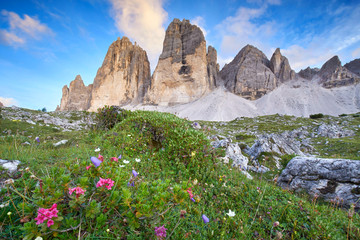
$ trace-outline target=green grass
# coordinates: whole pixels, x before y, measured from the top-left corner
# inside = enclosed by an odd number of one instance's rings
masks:
[[[15,183],[12,188],[0,190],[0,203],[10,202],[9,206],[0,209],[0,239],[20,239],[24,237],[31,239],[41,235],[45,239],[78,239],[79,235],[81,239],[156,239],[154,228],[164,225],[167,229],[167,234],[172,239],[274,239],[281,234],[283,239],[360,239],[360,216],[356,213],[352,218],[348,218],[347,210],[343,210],[337,205],[322,202],[303,193],[296,194],[283,190],[267,179],[273,179],[260,174],[254,174],[254,180],[247,180],[239,170],[231,168],[231,164],[222,164],[217,158],[223,154],[223,150],[213,150],[210,146],[207,136],[216,133],[212,130],[206,131],[192,129],[191,122],[166,113],[137,111],[108,131],[55,132],[52,127],[36,126],[32,129],[25,123],[2,120],[0,127],[2,134],[3,129],[11,129],[13,133],[27,131],[33,136],[39,136],[42,140],[39,144],[23,135],[19,134],[0,137],[0,158],[5,159],[17,159],[23,162],[21,168],[29,167],[31,172],[23,171],[15,174]],[[246,128],[266,132],[272,129],[266,124],[272,122],[275,131],[295,129],[304,124],[313,125],[315,120],[274,115],[269,117],[248,118],[231,122],[222,126],[221,123],[201,122],[201,125],[215,126],[225,135],[231,132],[235,140],[247,142],[255,141],[252,135],[240,131]],[[57,202],[60,216],[51,228],[35,224],[38,207],[48,208]],[[86,166],[92,165],[89,158],[98,154],[93,151],[98,147],[105,161],[96,169],[85,170]],[[100,177],[113,179],[117,184],[110,190],[102,189],[94,187]],[[80,186],[86,190],[85,195],[78,199],[68,194],[68,187]],[[66,139],[70,140],[68,144],[56,148],[52,144],[55,136],[57,140]],[[261,163],[272,165],[271,155],[264,153]],[[191,186],[195,201],[191,201],[186,190]],[[111,162],[110,158],[122,154],[122,159],[118,162]],[[203,213],[210,219],[210,223],[204,223],[201,217]],[[342,147],[357,147],[357,136],[352,139],[354,145]],[[140,174],[137,178],[132,177],[132,168]],[[234,217],[227,216],[229,209],[236,212]],[[40,178],[43,182],[42,189],[37,185]],[[31,141],[31,145],[21,145],[26,140]],[[127,186],[127,182],[133,182],[135,187]],[[284,165],[289,160],[289,156],[283,159]],[[124,159],[129,160],[128,164],[122,163]],[[274,222],[279,222],[279,226],[273,226]],[[31,178],[32,173],[39,179]],[[186,214],[181,215],[181,210],[185,210]],[[142,161],[136,162],[136,157]],[[7,212],[12,212],[10,218]]]

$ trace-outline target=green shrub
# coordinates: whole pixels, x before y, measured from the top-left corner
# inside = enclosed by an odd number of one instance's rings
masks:
[[[116,123],[118,123],[122,121],[127,117],[129,116],[131,112],[121,108],[117,106],[104,106],[103,108],[99,108],[95,119],[96,124],[95,128],[102,130],[108,130],[114,127]]]
[[[317,119],[322,118],[325,116],[321,113],[317,113],[319,114],[313,114],[309,116],[311,119]]]

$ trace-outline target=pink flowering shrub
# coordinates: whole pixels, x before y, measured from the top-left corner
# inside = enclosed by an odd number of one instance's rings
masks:
[[[52,218],[56,218],[58,217],[57,212],[58,214],[57,205],[58,204],[52,204],[54,205],[50,208],[49,209],[39,208],[38,213],[38,214],[37,218],[34,219],[38,222],[36,222],[37,225],[41,224],[45,221],[48,220],[47,222],[47,226],[49,227],[54,224],[54,220],[53,222]]]
[[[69,188],[69,194],[72,195],[72,194],[75,190],[76,196],[77,199],[79,196],[84,194],[86,190],[85,190],[80,187],[77,187],[73,188]]]
[[[111,190],[112,186],[114,186],[114,181],[110,179],[104,179],[100,178],[100,179],[96,185],[97,189],[99,187],[105,186],[108,190]]]

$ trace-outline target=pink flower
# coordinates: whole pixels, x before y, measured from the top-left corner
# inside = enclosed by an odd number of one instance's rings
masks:
[[[85,169],[89,170],[92,166],[90,165],[85,167],[87,168]]]
[[[190,187],[187,191],[189,195],[190,199],[193,198],[192,190]]]
[[[96,187],[100,187],[104,186],[109,190],[111,190],[112,186],[114,186],[114,181],[110,179],[104,179],[100,178],[100,179],[96,185]]]
[[[69,188],[69,194],[72,195],[72,194],[75,190],[76,196],[77,199],[79,196],[84,194],[86,190],[85,190],[80,187],[75,187],[77,188]]]
[[[111,160],[112,161],[118,162],[118,158],[116,157],[112,157]]]
[[[164,227],[164,225],[160,227],[155,227],[155,234],[159,240],[160,239],[166,238],[167,234],[166,233],[167,228]]]
[[[54,224],[54,222],[51,218],[49,221],[48,219],[47,226],[49,227]]]
[[[99,154],[98,158],[102,163],[104,160],[103,156]]]
[[[58,217],[57,212],[58,214],[57,205],[58,204],[53,204],[53,206],[52,207],[48,209],[40,208],[38,210],[38,214],[37,218],[34,219],[38,222],[36,222],[37,225],[41,224],[45,221],[48,220],[47,225],[49,227],[54,224],[54,221],[51,219]]]

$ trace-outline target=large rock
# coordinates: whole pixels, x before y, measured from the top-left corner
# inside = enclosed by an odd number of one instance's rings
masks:
[[[344,204],[346,206],[355,203],[356,210],[360,208],[360,202],[358,201],[360,197],[360,161],[356,160],[336,159],[326,159],[311,157],[295,157],[289,162],[287,166],[282,172],[277,181],[278,185],[287,189],[298,191],[306,190],[310,195],[323,197],[327,201],[337,201]]]
[[[117,41],[113,42],[109,48],[102,65],[99,69],[94,80],[91,101],[89,110],[94,111],[105,105],[120,105],[127,104],[131,102],[136,103],[142,102],[145,94],[150,85],[150,64],[146,52],[136,44],[132,44],[127,37],[123,37],[122,39],[118,38]]]
[[[270,68],[270,62],[265,55],[258,49],[250,45],[248,45],[243,48],[229,64],[225,65],[220,72],[220,76],[224,81],[225,86],[229,91],[247,99],[254,100],[259,98],[276,88],[279,84],[275,75]]]
[[[199,27],[193,25],[187,20],[180,21],[179,19],[175,19],[170,24],[166,31],[165,39],[163,45],[163,50],[152,78],[151,89],[146,99],[147,103],[167,106],[182,103],[187,103],[195,100],[201,97],[210,91],[214,87],[216,79],[214,75],[216,71],[216,64],[213,62],[216,61],[216,52],[213,48],[209,48],[208,55],[206,51],[206,42],[203,34]],[[208,68],[210,72],[208,75]]]
[[[209,84],[210,87],[213,88],[219,85],[219,65],[217,62],[217,53],[216,49],[211,46],[208,47],[207,56],[207,68]]]
[[[295,71],[291,69],[288,59],[286,57],[282,56],[279,48],[277,48],[271,58],[270,63],[270,68],[280,82],[282,83],[289,80],[295,79]]]
[[[70,84],[68,88],[66,84],[62,90],[62,97],[60,107],[56,110],[65,111],[86,110],[89,108],[90,100],[91,96],[92,84],[88,85],[90,86],[85,86],[83,81],[80,75],[77,75],[75,79]]]
[[[309,80],[310,80],[321,70],[317,68],[312,68],[308,67],[305,69],[303,69],[299,71],[298,75],[302,78]]]
[[[359,77],[360,75],[360,58],[358,59],[356,59],[344,65],[345,68],[358,75]]]
[[[339,56],[335,56],[329,60],[323,65],[318,74],[321,80],[320,82],[321,82],[323,87],[328,88],[338,87],[356,84],[356,83],[360,82],[360,77],[350,71],[344,67],[342,67],[341,63],[338,57]]]

